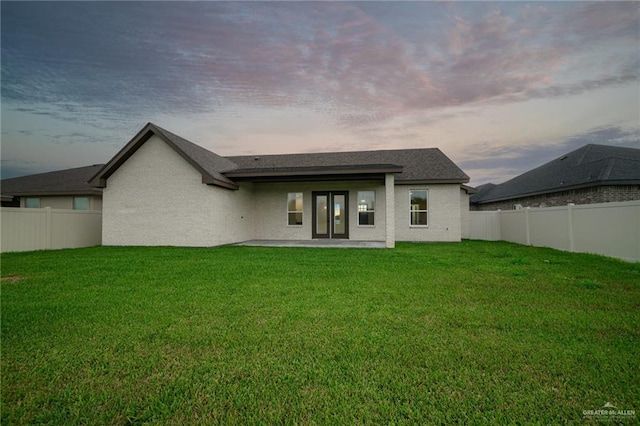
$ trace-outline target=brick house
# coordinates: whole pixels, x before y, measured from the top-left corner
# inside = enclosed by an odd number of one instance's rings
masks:
[[[477,192],[470,197],[470,209],[478,211],[497,210],[509,210],[527,207],[548,207],[572,204],[586,204],[640,200],[640,149],[593,144],[589,144],[538,167],[501,184],[487,184],[477,187]]]
[[[91,185],[103,190],[103,245],[145,245],[212,246],[254,240],[283,240],[346,239],[383,242],[388,247],[393,247],[396,241],[459,241],[469,233],[469,193],[474,190],[464,185],[470,178],[437,148],[371,151],[222,157],[153,124],[149,123],[89,181]]]

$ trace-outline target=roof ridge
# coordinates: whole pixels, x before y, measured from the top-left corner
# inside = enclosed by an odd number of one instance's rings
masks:
[[[580,148],[577,150],[572,152],[580,151],[578,150],[583,149],[584,149],[583,153],[582,154],[575,164],[575,166],[577,166],[581,165],[586,156],[592,149],[594,145],[595,144],[588,144],[583,147],[584,148]],[[566,157],[568,154],[564,156]]]
[[[404,148],[384,149],[372,150],[360,151],[356,150],[344,151],[333,151],[311,152],[284,153],[276,154],[252,154],[236,155],[222,156],[225,158],[240,157],[244,158],[255,157],[280,156],[314,155],[333,154],[350,154],[359,153],[357,154],[380,152],[418,151],[427,150],[435,150],[442,151],[437,147],[429,147],[425,148]]]
[[[588,144],[579,149],[587,148],[576,163],[575,166],[583,165],[615,158],[627,161],[640,161],[634,158],[629,158],[628,154],[639,151],[638,148],[611,145],[597,144]],[[601,158],[596,158],[586,161],[585,159],[589,153],[596,148],[600,148],[606,150]],[[575,150],[566,155],[568,155],[579,150]],[[624,153],[620,151],[625,151]]]
[[[612,157],[605,159],[605,167],[604,167],[602,172],[599,177],[600,180],[604,180],[608,179],[614,166],[616,158],[615,157]]]

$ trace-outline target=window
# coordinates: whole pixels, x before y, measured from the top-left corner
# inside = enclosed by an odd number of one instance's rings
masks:
[[[73,209],[76,210],[88,210],[89,208],[89,201],[88,197],[74,197],[73,202]]]
[[[427,190],[410,190],[410,204],[411,226],[427,226],[428,222],[427,213],[428,213],[427,200]]]
[[[375,191],[358,191],[357,195],[358,203],[358,226],[374,226],[375,222]]]
[[[301,226],[303,223],[303,193],[298,192],[296,193],[288,193],[288,225],[293,226]]]
[[[40,208],[40,200],[39,198],[35,198],[29,197],[25,199],[25,207],[28,208]]]

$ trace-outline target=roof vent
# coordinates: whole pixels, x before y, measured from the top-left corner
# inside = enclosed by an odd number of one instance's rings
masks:
[[[257,155],[255,158],[254,156],[254,161],[259,161],[260,159],[259,155],[258,157]]]

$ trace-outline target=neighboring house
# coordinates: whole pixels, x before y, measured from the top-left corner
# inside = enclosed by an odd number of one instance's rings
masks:
[[[26,176],[0,180],[0,191],[2,195],[2,207],[40,208],[49,207],[57,209],[102,210],[102,190],[89,185],[88,180],[102,168],[103,164],[63,170]]]
[[[640,200],[640,149],[589,144],[499,185],[487,184],[476,187],[477,192],[470,197],[471,210],[508,210],[529,207],[547,207],[572,204],[585,204]]]
[[[437,148],[380,151],[222,157],[159,127],[149,123],[90,180],[90,184],[103,189],[103,245],[147,245],[212,246],[257,239],[308,240],[316,238],[333,238],[369,241],[385,241],[388,247],[393,247],[396,241],[459,241],[468,230],[468,195],[472,190],[464,185],[470,178]]]

